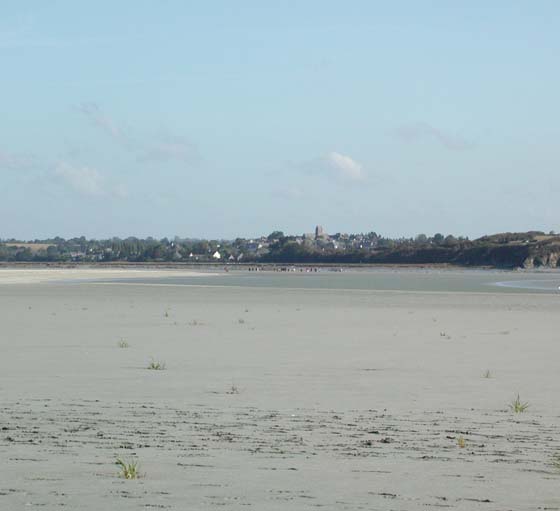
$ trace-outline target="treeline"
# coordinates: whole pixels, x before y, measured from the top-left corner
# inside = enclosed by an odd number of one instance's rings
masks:
[[[134,238],[113,238],[105,240],[89,240],[83,237],[69,239],[57,238],[22,242],[17,240],[0,240],[0,262],[129,262],[133,263],[156,262],[182,262],[197,263],[218,262],[228,264],[240,263],[315,264],[450,264],[469,266],[488,266],[506,268],[544,266],[557,267],[560,260],[560,237],[551,232],[547,234],[537,231],[522,233],[505,233],[486,236],[472,241],[467,238],[438,234],[431,237],[419,235],[414,238],[387,239],[373,232],[365,234],[351,234],[287,236],[278,231],[257,239],[213,240]]]
[[[275,231],[256,240],[241,238],[233,240],[199,240],[175,238],[171,240],[167,238],[157,239],[150,237],[144,239],[134,237],[99,240],[82,237],[66,239],[60,237],[24,241],[13,239],[0,240],[0,261],[9,262],[160,262],[205,262],[214,260],[213,255],[218,252],[220,261],[250,262],[267,261],[290,262],[308,262],[324,260],[335,254],[344,260],[355,261],[362,259],[364,254],[377,248],[384,250],[401,249],[405,247],[420,247],[428,245],[441,246],[455,246],[469,240],[465,238],[437,234],[429,238],[422,234],[414,238],[388,239],[375,233],[342,235],[338,234],[324,238],[311,238],[303,236],[286,236],[282,231]]]
[[[220,248],[220,243],[205,240],[185,241],[177,243],[166,238],[160,239],[149,238],[143,239],[135,238],[99,240],[88,240],[84,237],[67,239],[57,238],[24,242],[11,239],[0,242],[0,261],[41,262],[68,262],[72,261],[107,262],[125,261],[130,262],[173,261],[199,256],[204,257]]]
[[[404,264],[412,265],[419,264],[448,264],[468,266],[489,266],[503,268],[523,267],[525,260],[531,255],[531,247],[527,245],[497,245],[486,243],[464,241],[446,245],[431,245],[399,244],[392,247],[380,247],[371,251],[362,249],[352,251],[340,252],[329,250],[319,251],[311,249],[293,242],[289,242],[281,246],[273,247],[269,254],[262,257],[263,262],[287,264]]]

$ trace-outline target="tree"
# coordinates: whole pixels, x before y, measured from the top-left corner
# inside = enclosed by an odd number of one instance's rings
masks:
[[[433,237],[433,241],[434,243],[439,245],[443,243],[445,239],[442,233],[436,233]]]
[[[458,243],[457,239],[452,235],[449,235],[445,238],[444,243],[447,246],[456,246]]]
[[[273,231],[272,233],[268,235],[267,239],[270,243],[271,242],[282,239],[286,236],[284,234],[282,231]]]

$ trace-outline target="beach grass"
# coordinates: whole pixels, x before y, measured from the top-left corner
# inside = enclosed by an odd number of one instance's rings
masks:
[[[520,398],[520,397],[519,393],[517,396],[509,405],[510,410],[514,412],[515,413],[522,413],[526,411],[529,407],[530,406],[528,402],[522,402]]]
[[[165,370],[166,368],[166,363],[163,361],[156,360],[152,358],[149,363],[147,367],[147,369],[152,370]]]
[[[129,348],[130,346],[128,342],[125,339],[121,338],[119,342],[118,340],[117,346],[120,348]]]
[[[139,465],[138,461],[132,461],[128,462],[120,458],[116,458],[116,463],[119,467],[120,471],[119,473],[120,477],[128,480],[137,479],[139,476]]]
[[[226,393],[230,395],[236,395],[240,393],[240,389],[239,388],[233,381],[229,389]]]

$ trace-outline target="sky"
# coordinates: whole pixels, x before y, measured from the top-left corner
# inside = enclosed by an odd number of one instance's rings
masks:
[[[0,238],[151,236],[215,238],[252,237],[278,230],[293,234],[311,232],[318,223],[328,232],[374,232],[393,237],[439,232],[474,237],[493,232],[560,229],[560,65],[559,1],[372,1],[286,0],[282,2],[155,0],[91,1],[0,0]]]

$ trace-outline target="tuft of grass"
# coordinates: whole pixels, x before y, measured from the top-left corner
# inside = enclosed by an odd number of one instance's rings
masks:
[[[130,346],[128,342],[122,338],[121,339],[117,344],[118,347],[121,348],[129,348]]]
[[[236,384],[232,382],[230,389],[226,392],[227,394],[232,395],[236,395],[240,393],[240,389],[239,388]]]
[[[486,370],[483,374],[483,378],[489,379],[492,378],[492,374],[491,374],[490,370]]]
[[[165,370],[166,368],[166,364],[165,362],[156,360],[152,358],[149,363],[147,367],[147,369],[152,370]]]
[[[526,411],[529,407],[530,406],[528,402],[522,402],[520,398],[520,397],[519,393],[516,398],[509,404],[509,408],[515,413],[522,413]]]
[[[560,453],[558,453],[552,456],[552,465],[555,469],[560,471]]]
[[[239,324],[244,324],[245,322],[246,321],[242,318],[239,318],[238,321]]]
[[[120,458],[116,458],[116,465],[118,465],[120,470],[119,475],[121,477],[128,480],[136,479],[140,477],[139,470],[139,465],[138,461],[134,461],[128,462]]]
[[[459,436],[457,440],[457,444],[459,448],[465,448],[466,446],[466,441],[464,437],[463,436]]]
[[[164,317],[168,318],[169,316],[169,312],[166,310],[164,313]]]

